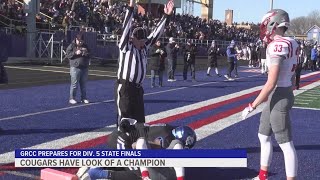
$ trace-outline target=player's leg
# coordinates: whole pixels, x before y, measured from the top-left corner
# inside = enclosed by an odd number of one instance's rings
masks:
[[[298,162],[295,148],[293,144],[292,138],[291,125],[290,119],[289,112],[293,105],[294,101],[294,97],[290,86],[287,88],[277,88],[275,92],[276,95],[272,104],[273,107],[271,112],[270,119],[272,129],[275,135],[275,137],[284,155],[286,175],[287,175],[287,180],[294,180],[297,175]]]
[[[115,90],[115,96],[116,96],[117,112],[118,116],[117,127],[120,121],[123,117],[127,118],[131,118],[132,116],[132,108],[130,105],[130,94],[129,96],[130,90],[130,86],[126,84],[118,83],[116,83]]]
[[[190,65],[191,69],[190,67],[192,74],[191,77],[192,75],[192,80],[195,80],[195,61],[193,61]]]
[[[133,99],[129,102],[132,109],[133,116],[131,118],[135,119],[139,123],[145,123],[145,117],[144,100],[144,91],[143,87],[139,87],[139,88],[134,87],[134,94],[131,95],[130,99]]]
[[[183,167],[174,167],[175,175],[176,179],[184,179],[185,175],[185,168]],[[168,148],[166,149],[177,149],[175,150],[183,149],[183,143],[182,145],[181,141],[177,140],[173,140],[173,142],[172,140]]]
[[[260,159],[260,168],[259,175],[256,179],[264,180],[267,179],[268,175],[268,169],[270,165],[272,158],[273,151],[272,147],[271,136],[272,130],[271,132],[270,117],[270,101],[268,101],[267,104],[263,110],[260,119],[259,131],[258,136],[260,143],[261,150]]]
[[[189,63],[185,61],[184,62],[183,75],[183,79],[186,80],[187,80],[187,73],[189,65]]]
[[[72,104],[73,104],[77,103],[75,101],[75,97],[77,92],[77,88],[79,83],[80,78],[80,74],[79,69],[74,67],[70,67],[71,84],[70,87],[70,98],[69,96],[70,101],[68,101]]]
[[[218,77],[222,77],[221,76],[219,73],[217,60],[216,58],[214,62],[215,72]]]
[[[139,138],[136,142],[136,149],[148,149],[147,142],[147,140],[143,137]],[[149,177],[149,171],[147,167],[140,167],[141,173],[142,178],[147,177]]]
[[[212,76],[210,75],[211,67],[211,66],[208,66],[207,72],[207,76]]]

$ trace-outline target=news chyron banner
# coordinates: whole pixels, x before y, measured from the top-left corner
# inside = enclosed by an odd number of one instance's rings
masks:
[[[90,149],[84,150],[70,150],[28,149],[21,149],[19,150],[15,150],[15,166],[18,167],[90,167],[94,166],[97,167],[247,167],[247,154],[245,150],[205,150],[201,149],[191,150],[94,150]]]

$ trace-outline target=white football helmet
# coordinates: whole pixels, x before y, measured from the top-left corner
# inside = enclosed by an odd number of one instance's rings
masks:
[[[289,16],[287,12],[281,9],[274,9],[270,11],[263,17],[262,22],[260,26],[260,39],[266,42],[270,42],[273,41],[269,38],[275,33],[276,28],[281,27],[289,27],[290,25],[290,21]]]

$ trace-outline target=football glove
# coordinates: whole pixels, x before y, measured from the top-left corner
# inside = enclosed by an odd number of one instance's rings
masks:
[[[249,103],[248,107],[245,108],[242,112],[242,120],[246,119],[249,113],[251,113],[255,108],[252,107],[252,103]]]

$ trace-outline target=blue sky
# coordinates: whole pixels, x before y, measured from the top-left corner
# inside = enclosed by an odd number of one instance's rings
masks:
[[[234,22],[246,22],[246,21],[255,23],[260,22],[263,16],[270,8],[270,0],[214,0],[214,5],[213,18],[218,19],[224,21],[225,10],[232,9],[234,13]],[[296,17],[303,16],[307,15],[314,10],[320,10],[320,0],[274,0],[273,7],[282,9],[286,10],[289,14],[291,19]],[[201,5],[195,4],[194,11],[194,16],[200,16]]]

